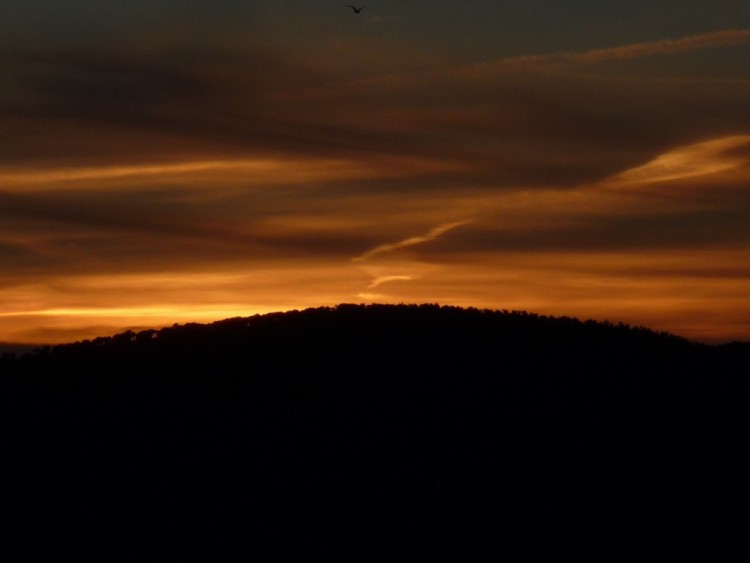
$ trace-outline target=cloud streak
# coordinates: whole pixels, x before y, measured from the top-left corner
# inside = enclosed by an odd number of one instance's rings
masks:
[[[732,29],[714,32],[692,35],[676,39],[668,39],[624,45],[610,48],[596,49],[583,52],[563,55],[563,57],[582,63],[598,63],[610,60],[635,59],[662,55],[681,54],[702,50],[732,47],[750,44],[750,29]]]
[[[602,183],[606,186],[623,186],[664,182],[711,176],[746,166],[750,161],[750,153],[747,149],[750,145],[750,135],[737,135],[676,148],[643,165],[623,172]],[[735,149],[746,149],[743,154]]]
[[[731,29],[692,35],[674,39],[666,39],[628,44],[576,52],[561,52],[505,58],[498,61],[469,65],[459,72],[480,72],[496,70],[527,70],[537,68],[542,68],[546,65],[557,63],[598,64],[610,61],[633,60],[665,55],[685,54],[697,51],[736,47],[750,44],[750,29]]]
[[[381,276],[374,279],[367,287],[367,289],[372,289],[377,287],[385,283],[397,281],[412,281],[414,278],[408,275],[390,275],[386,276]]]
[[[451,230],[471,222],[467,220],[442,224],[432,228],[429,232],[422,236],[411,237],[395,243],[384,244],[376,247],[353,259],[354,262],[361,262],[369,260],[377,256],[395,251],[404,248],[429,242],[434,240]]]

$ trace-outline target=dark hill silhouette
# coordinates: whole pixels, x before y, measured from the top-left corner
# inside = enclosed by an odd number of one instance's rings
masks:
[[[161,547],[150,560],[183,560],[201,544],[214,550],[239,540],[249,554],[271,542],[278,553],[292,548],[308,552],[325,543],[325,553],[360,560],[398,544],[416,547],[421,555],[484,547],[507,554],[523,532],[551,538],[554,531],[575,527],[589,539],[567,534],[579,554],[592,535],[611,534],[607,560],[652,536],[668,538],[664,522],[680,526],[683,534],[703,527],[707,514],[716,522],[743,498],[747,467],[744,457],[750,351],[744,343],[712,347],[641,328],[527,314],[435,306],[345,305],[121,334],[0,359],[0,423],[13,536],[56,534],[67,539],[84,532],[105,542],[110,556],[154,541]],[[527,558],[551,545],[525,545]]]

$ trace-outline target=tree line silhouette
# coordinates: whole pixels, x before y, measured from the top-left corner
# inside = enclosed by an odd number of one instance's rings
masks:
[[[402,542],[442,549],[494,545],[499,533],[508,543],[520,530],[554,530],[573,520],[593,531],[606,522],[622,532],[631,522],[657,527],[657,517],[693,526],[706,514],[723,514],[743,478],[750,345],[706,346],[640,327],[531,314],[429,305],[343,305],[121,334],[0,358],[0,417],[5,476],[17,534],[55,530],[69,539],[73,530],[86,530],[111,546],[162,545],[158,560],[180,560],[180,551],[244,538],[253,545],[310,546],[326,540],[343,551],[342,537],[351,541],[355,553]]]

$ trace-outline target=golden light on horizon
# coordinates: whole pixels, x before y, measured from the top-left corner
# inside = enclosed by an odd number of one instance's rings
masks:
[[[740,265],[750,263],[750,251],[729,246],[712,248],[644,249],[637,246],[602,252],[592,250],[544,249],[544,245],[521,252],[510,246],[479,250],[487,234],[501,244],[505,239],[519,241],[544,235],[551,227],[575,238],[575,226],[620,213],[624,217],[646,217],[667,206],[673,212],[690,214],[696,206],[691,198],[675,201],[664,194],[655,199],[663,183],[681,181],[683,193],[697,192],[683,184],[697,178],[721,180],[725,174],[744,170],[749,158],[737,151],[750,144],[750,136],[732,136],[674,149],[646,163],[600,182],[569,189],[515,189],[489,197],[485,192],[412,196],[400,202],[371,196],[363,201],[359,216],[331,201],[305,215],[295,208],[270,218],[262,216],[251,232],[239,222],[228,234],[241,251],[244,237],[347,237],[349,233],[378,233],[369,247],[345,256],[311,256],[270,257],[244,265],[240,257],[204,265],[192,260],[173,270],[113,273],[92,273],[8,279],[0,290],[4,307],[0,315],[0,340],[53,344],[133,327],[152,328],[183,322],[205,322],[229,317],[349,302],[435,302],[485,308],[511,309],[621,321],[711,341],[741,338],[750,328],[740,312],[750,311],[750,273]],[[117,180],[127,174],[141,177],[178,175],[201,186],[207,181],[201,174],[210,172],[237,184],[252,170],[275,175],[282,165],[271,161],[262,163],[187,163],[180,165],[81,170],[64,176],[70,181]],[[368,175],[367,168],[324,162],[306,162],[284,176],[291,183],[307,178]],[[24,181],[54,182],[60,172],[46,172],[23,177]],[[390,218],[379,226],[367,213],[377,203]],[[386,234],[391,225],[400,225],[399,234]],[[444,247],[460,243],[460,250],[445,252]],[[631,191],[633,185],[642,186],[645,191]]]
[[[352,302],[416,303],[425,302],[495,309],[508,309],[620,322],[673,332],[694,339],[714,342],[741,338],[748,326],[746,313],[750,308],[750,281],[739,272],[729,278],[717,270],[737,271],[737,264],[750,263],[750,252],[737,250],[708,251],[625,253],[620,254],[550,253],[530,254],[513,252],[493,255],[463,255],[457,263],[418,262],[408,258],[395,259],[369,270],[347,264],[335,266],[309,264],[303,268],[268,268],[264,270],[207,275],[178,274],[81,278],[64,282],[66,293],[76,295],[77,306],[59,307],[60,298],[38,289],[34,295],[38,302],[36,308],[24,308],[20,301],[13,310],[0,313],[0,332],[4,340],[47,344],[106,335],[128,329],[157,328],[175,323],[206,322],[231,317]]]

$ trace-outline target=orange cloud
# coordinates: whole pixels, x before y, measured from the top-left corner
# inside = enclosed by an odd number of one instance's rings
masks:
[[[434,240],[450,230],[469,223],[469,220],[461,221],[443,224],[433,228],[425,236],[420,236],[410,237],[404,240],[394,243],[384,244],[372,249],[353,259],[356,262],[368,260],[378,255],[395,251],[407,247],[425,243]]]
[[[104,183],[124,183],[131,187],[144,183],[159,185],[180,182],[184,185],[206,184],[240,184],[246,186],[252,185],[303,184],[312,182],[333,181],[362,178],[376,178],[416,174],[430,172],[456,170],[459,165],[416,158],[385,158],[372,162],[338,159],[306,158],[308,159],[276,157],[217,161],[190,161],[173,163],[88,167],[0,169],[0,184],[5,192],[20,190],[27,194],[31,190],[49,191],[59,189],[89,189],[100,190]]]
[[[380,276],[374,279],[367,287],[367,289],[371,289],[379,286],[386,283],[397,281],[412,281],[414,278],[408,275],[388,275],[384,276]]]
[[[551,64],[569,62],[583,64],[595,64],[616,60],[631,60],[663,55],[681,54],[703,50],[734,47],[750,44],[750,29],[731,29],[679,38],[636,43],[578,52],[563,52],[513,57],[491,62],[471,65],[463,68],[461,72],[479,72],[493,70],[513,69],[526,70]]]
[[[641,58],[669,54],[680,54],[700,50],[732,47],[750,44],[750,29],[732,29],[708,33],[698,34],[680,38],[638,43],[577,53],[564,54],[562,57],[582,63],[598,63],[603,61]]]
[[[604,185],[621,187],[623,186],[664,182],[709,176],[743,167],[750,163],[750,150],[743,154],[734,150],[750,146],[750,135],[739,135],[716,139],[674,149],[641,166],[623,172],[605,181]]]

